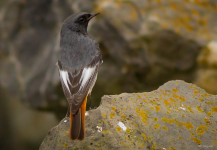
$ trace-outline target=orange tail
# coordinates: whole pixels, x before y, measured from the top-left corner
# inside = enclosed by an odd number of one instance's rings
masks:
[[[85,136],[85,119],[86,105],[87,97],[86,97],[83,102],[77,113],[73,115],[74,114],[70,113],[70,127],[69,136],[71,140],[83,140]]]

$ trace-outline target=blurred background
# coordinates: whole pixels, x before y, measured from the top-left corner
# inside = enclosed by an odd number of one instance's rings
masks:
[[[56,125],[65,115],[67,111],[67,103],[63,94],[56,65],[60,39],[59,34],[63,21],[71,14],[84,11],[92,13],[97,12],[102,13],[92,20],[89,25],[88,31],[90,36],[98,42],[102,53],[104,62],[101,66],[99,72],[98,79],[89,99],[92,103],[92,107],[96,107],[100,104],[100,100],[103,95],[149,91],[157,89],[161,85],[170,80],[178,79],[193,83],[213,94],[217,94],[217,1],[211,0],[100,0],[1,0],[0,3],[0,150],[37,150],[50,129]]]

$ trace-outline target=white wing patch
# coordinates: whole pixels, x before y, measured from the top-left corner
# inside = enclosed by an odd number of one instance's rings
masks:
[[[68,84],[69,83],[71,85],[69,78],[68,73],[69,72],[60,70],[60,76],[68,90],[70,93],[70,90]]]
[[[81,85],[79,89],[79,91],[81,91],[89,80],[93,75],[96,68],[96,66],[94,67],[84,68],[82,72],[81,79],[80,77],[79,83],[81,83]],[[69,78],[68,72],[67,71],[59,70],[61,79],[62,79],[63,83],[71,95],[72,94],[69,87],[71,84]]]
[[[79,82],[81,82],[81,86],[79,90],[81,90],[85,85],[94,73],[96,66],[94,67],[84,68],[82,72],[82,74]]]

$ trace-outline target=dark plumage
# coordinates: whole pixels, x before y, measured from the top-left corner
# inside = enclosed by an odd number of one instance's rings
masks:
[[[62,26],[61,33],[60,48],[60,52],[57,64],[59,69],[60,77],[64,93],[68,101],[70,108],[70,118],[71,122],[70,129],[70,139],[73,140],[77,139],[83,141],[85,133],[84,126],[87,95],[91,92],[96,80],[98,72],[98,68],[102,61],[102,57],[97,43],[93,39],[88,36],[87,32],[87,28],[89,21],[95,16],[100,13],[93,14],[85,13],[81,13],[75,14],[67,18],[64,22]]]

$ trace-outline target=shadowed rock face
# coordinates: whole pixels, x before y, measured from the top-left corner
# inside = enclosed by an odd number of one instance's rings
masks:
[[[142,93],[133,93],[131,94],[125,93],[117,95],[104,96],[100,105],[97,109],[88,111],[86,117],[86,136],[84,141],[70,141],[69,139],[68,132],[70,123],[68,117],[64,118],[58,125],[52,129],[42,143],[40,147],[41,150],[51,150],[76,149],[127,149],[125,148],[134,149],[196,149],[205,148],[201,145],[209,146],[210,149],[216,149],[217,145],[216,141],[217,111],[217,96],[212,95],[207,93],[202,89],[194,85],[181,81],[177,80],[168,82],[154,91]]]

